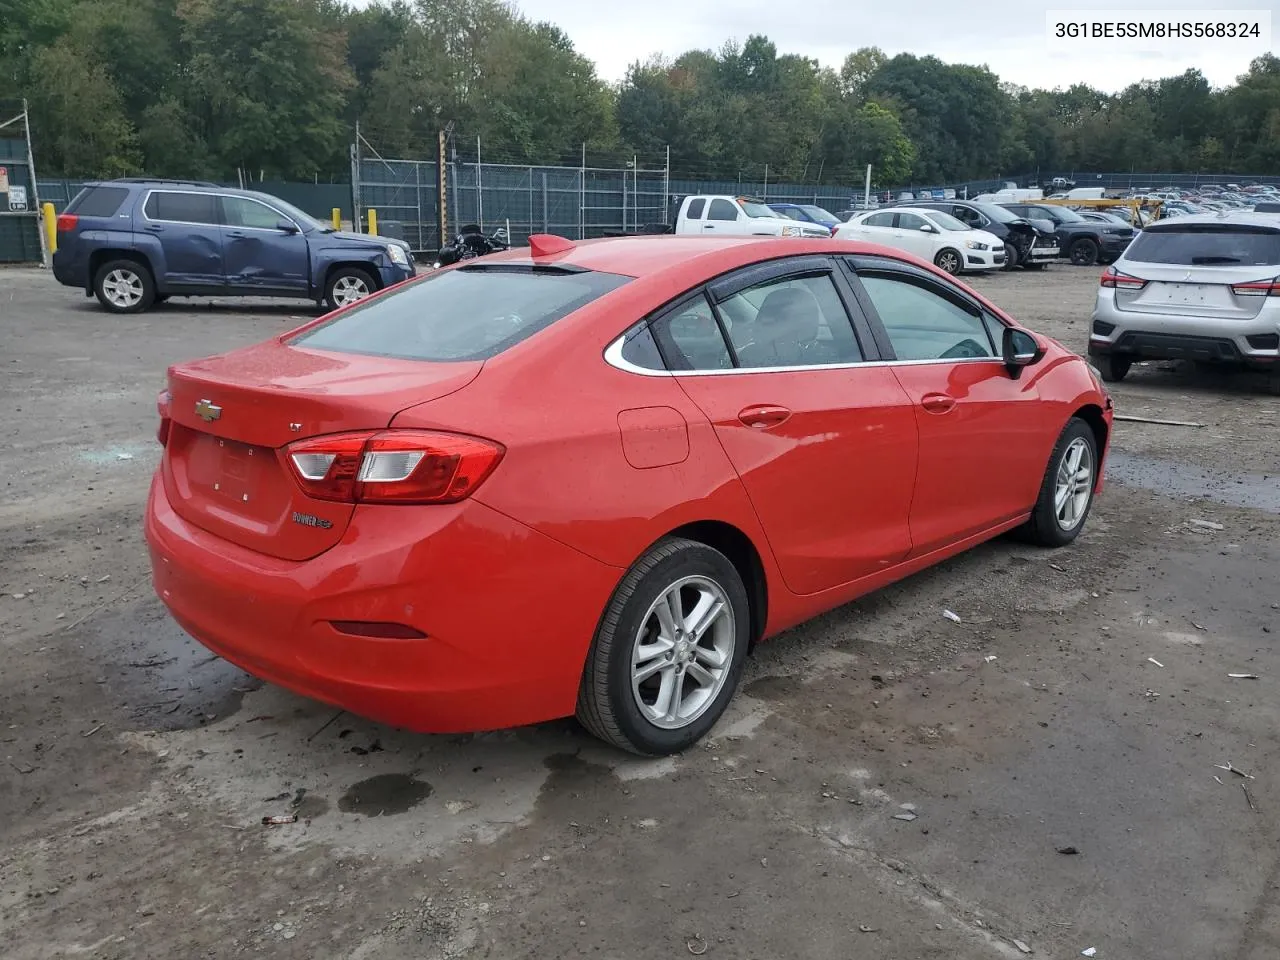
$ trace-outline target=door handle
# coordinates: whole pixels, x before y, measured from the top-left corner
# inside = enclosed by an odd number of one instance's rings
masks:
[[[148,224],[146,228],[148,231],[156,233],[164,231],[164,226],[157,224]]]
[[[922,399],[921,404],[928,412],[938,414],[944,414],[950,412],[955,406],[956,401],[952,397],[941,394],[929,394]]]
[[[246,235],[241,231],[237,230],[235,231],[228,231],[227,236],[234,238],[242,238]]]
[[[766,429],[780,425],[791,417],[791,411],[784,407],[773,405],[759,405],[743,409],[738,415],[738,419],[745,425],[757,429]]]

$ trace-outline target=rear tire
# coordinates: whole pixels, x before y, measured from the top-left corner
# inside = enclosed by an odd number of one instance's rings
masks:
[[[1266,385],[1267,391],[1270,395],[1280,397],[1280,368],[1270,370],[1267,376]]]
[[[1081,419],[1073,418],[1063,430],[1051,456],[1035,507],[1023,531],[1025,539],[1040,546],[1055,548],[1070,544],[1083,529],[1092,505],[1097,479],[1098,460],[1097,441],[1090,426]]]
[[[135,260],[120,259],[104,263],[96,272],[93,284],[94,293],[103,308],[113,313],[126,314],[143,312],[153,304],[155,297],[155,284],[150,272],[147,268]]]
[[[578,719],[595,736],[623,750],[642,755],[659,756],[680,752],[701,739],[716,723],[735,693],[750,642],[750,611],[747,592],[735,567],[722,553],[701,543],[681,538],[669,538],[659,542],[626,573],[603,614],[582,674],[576,711]]]
[[[948,248],[937,253],[934,261],[935,265],[944,272],[953,276],[960,274],[963,268],[964,262],[962,255],[954,249]]]
[[[1102,378],[1105,382],[1113,383],[1122,381],[1128,373],[1133,362],[1128,358],[1111,355],[1098,357],[1094,357],[1090,360],[1100,372]]]
[[[1099,244],[1090,238],[1081,238],[1072,243],[1069,249],[1069,256],[1072,264],[1078,266],[1092,266],[1097,263],[1099,256]]]
[[[332,271],[326,282],[324,303],[330,311],[357,302],[369,296],[378,289],[376,282],[369,272],[361,268],[343,266]]]

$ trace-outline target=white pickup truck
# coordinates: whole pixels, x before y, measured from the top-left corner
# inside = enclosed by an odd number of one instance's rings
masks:
[[[724,195],[691,195],[683,199],[675,220],[674,233],[680,235],[703,235],[801,237],[831,237],[831,231],[822,225],[792,220],[777,213],[764,203],[753,198]]]

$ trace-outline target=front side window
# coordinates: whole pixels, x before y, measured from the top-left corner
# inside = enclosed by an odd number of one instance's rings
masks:
[[[221,200],[223,215],[223,222],[225,226],[274,230],[282,219],[286,219],[281,213],[257,201],[241,197],[223,196]]]
[[[879,316],[898,360],[929,360],[996,357],[987,329],[979,316],[933,290],[923,282],[902,275],[882,274],[860,274],[860,279]]]
[[[921,216],[915,214],[903,213],[898,215],[899,219],[898,224],[899,229],[918,231],[923,227],[927,225],[926,220]]]
[[[215,225],[219,222],[215,195],[210,194],[163,191],[155,191],[149,196],[144,209],[147,218],[154,221],[164,221],[184,223]]]
[[[481,360],[493,357],[628,282],[631,278],[609,273],[509,268],[479,264],[446,270],[350,308],[327,322],[299,333],[290,343],[298,346],[352,353],[439,362]]]
[[[830,275],[825,273],[811,276],[786,278],[760,284],[737,293],[720,304],[739,365],[745,368],[806,366],[857,362],[864,359],[846,310]]]

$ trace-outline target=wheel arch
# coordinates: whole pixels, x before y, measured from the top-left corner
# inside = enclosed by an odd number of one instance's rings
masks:
[[[158,279],[155,270],[148,256],[143,252],[125,247],[109,246],[94,250],[90,255],[88,262],[88,285],[92,288],[98,272],[105,263],[115,260],[126,260],[136,263],[149,273],[153,284],[159,292]]]
[[[668,532],[660,540],[676,537],[698,542],[717,550],[728,558],[740,575],[746,588],[750,605],[750,647],[754,647],[763,636],[768,615],[768,583],[762,558],[759,551],[749,536],[733,524],[715,520],[703,520],[685,524]]]
[[[1098,455],[1100,461],[1106,449],[1109,436],[1109,428],[1102,408],[1096,404],[1088,403],[1077,408],[1072,414],[1071,419],[1080,419],[1088,425],[1093,433],[1097,447]],[[1098,470],[1095,479],[1095,485],[1101,482],[1102,471]]]
[[[336,272],[345,268],[355,269],[367,275],[372,284],[372,293],[382,288],[382,280],[380,271],[376,263],[368,260],[341,259],[330,263],[326,267],[320,289],[321,294],[327,293],[330,281]]]

